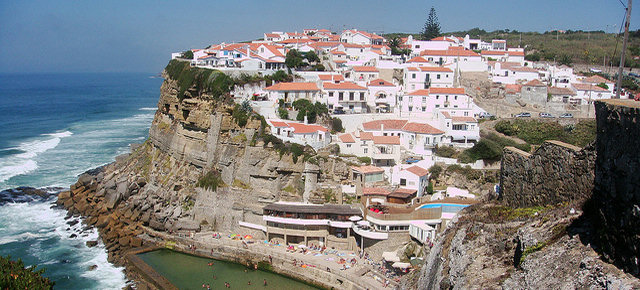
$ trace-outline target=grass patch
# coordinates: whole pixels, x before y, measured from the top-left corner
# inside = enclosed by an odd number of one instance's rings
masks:
[[[362,157],[357,157],[358,161],[367,165],[370,165],[371,163],[371,158],[366,156],[360,156]]]
[[[234,143],[245,143],[247,140],[247,138],[245,134],[239,134],[235,136],[230,140]]]
[[[282,189],[282,191],[293,194],[296,194],[296,190],[293,186],[290,185],[286,186],[286,187]]]
[[[506,206],[493,206],[488,209],[487,213],[490,221],[499,222],[509,221],[524,220],[534,217],[538,212],[538,216],[539,215],[552,208],[550,206],[542,207],[544,206],[539,206],[523,208],[514,208]]]
[[[518,266],[523,263],[526,257],[531,254],[541,250],[546,246],[547,246],[547,243],[545,242],[538,242],[537,244],[526,248],[523,252],[520,258],[519,264]]]
[[[530,144],[538,145],[547,140],[557,140],[577,146],[584,147],[595,140],[596,132],[596,124],[595,120],[584,120],[574,125],[563,126],[556,122],[544,122],[536,120],[519,120],[502,120],[496,123],[495,130],[509,136],[515,136]]]
[[[232,184],[232,188],[233,187],[244,189],[251,189],[251,187],[247,184],[235,178]]]
[[[471,148],[464,150],[458,157],[458,161],[462,163],[472,163],[479,160],[499,161],[502,157],[504,147],[508,146],[512,146],[527,152],[531,151],[531,146],[528,144],[520,144],[510,139],[499,136],[495,133],[491,133],[482,137],[482,139]]]

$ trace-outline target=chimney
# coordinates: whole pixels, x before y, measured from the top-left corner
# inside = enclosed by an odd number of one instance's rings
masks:
[[[250,57],[250,49],[248,45],[247,48],[247,57]]]
[[[381,126],[381,132],[385,131],[384,130],[384,123],[382,123]]]
[[[304,117],[304,124],[308,124],[308,120],[306,114]]]

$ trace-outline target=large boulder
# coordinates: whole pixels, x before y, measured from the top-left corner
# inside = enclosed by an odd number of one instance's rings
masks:
[[[121,193],[119,191],[115,190],[108,190],[105,197],[105,204],[107,208],[108,209],[112,209],[115,207],[122,197]]]
[[[175,221],[173,228],[176,230],[185,230],[196,231],[200,229],[200,226],[198,222],[190,220],[182,219]]]

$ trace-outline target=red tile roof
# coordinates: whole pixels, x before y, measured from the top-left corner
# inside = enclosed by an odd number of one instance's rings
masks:
[[[583,83],[592,83],[596,84],[605,83],[613,83],[613,81],[611,81],[601,76],[597,75],[592,75],[594,76],[588,77],[582,80]]]
[[[417,56],[407,61],[407,63],[422,62],[428,62],[427,60],[419,56]]]
[[[424,67],[419,67],[420,72],[421,71],[430,72],[454,72],[450,69],[445,67],[436,67],[422,66]]]
[[[471,117],[459,117],[455,116],[451,118],[453,122],[471,122],[475,123],[478,121],[475,118]]]
[[[384,168],[383,170],[382,168],[370,165],[367,165],[363,166],[352,166],[351,168],[354,170],[364,174],[376,173],[380,173],[384,172]]]
[[[509,51],[507,52],[509,56],[523,56],[525,55],[524,52],[520,51]]]
[[[430,135],[444,134],[444,131],[442,131],[428,124],[426,124],[410,122],[411,123],[407,123],[403,128],[403,131],[405,131],[423,134],[432,134]]]
[[[354,71],[359,72],[378,72],[378,69],[376,67],[368,66],[354,66],[353,69]]]
[[[360,134],[359,135],[361,140],[373,140],[373,136],[374,137],[372,132],[360,132]]]
[[[366,90],[367,88],[358,85],[352,82],[332,83],[334,82],[324,82],[322,87],[326,90]]]
[[[404,199],[414,196],[417,192],[417,190],[413,189],[401,188],[399,188],[397,189],[388,195],[388,197],[392,197]]]
[[[414,96],[428,96],[430,92],[430,90],[428,89],[419,89],[421,90],[417,90],[410,93],[407,95]]]
[[[366,122],[362,124],[362,125],[365,130],[381,130],[382,125],[384,125],[385,130],[401,130],[403,126],[407,123],[407,120],[376,120],[374,121]]]
[[[429,90],[431,95],[432,94],[465,94],[465,92],[464,88],[444,88],[432,87]]]
[[[343,134],[339,136],[339,139],[344,143],[355,143],[355,139],[353,137],[350,133],[346,133],[348,134]]]
[[[441,113],[445,118],[450,119],[451,119],[451,114],[450,116],[449,112],[443,111]]]
[[[425,50],[420,53],[420,56],[464,56],[480,56],[480,55],[470,50],[456,49],[451,48],[447,50]]]
[[[274,121],[270,121],[273,126],[276,127],[288,127],[287,123],[286,122]]]
[[[373,140],[374,144],[380,144],[395,145],[399,145],[400,143],[400,137],[398,136],[373,136]]]
[[[539,80],[538,79],[534,79],[524,84],[523,86],[538,87],[546,87],[546,85]]]
[[[366,85],[369,86],[395,86],[395,85],[391,83],[381,79],[376,79],[371,81]]]
[[[508,84],[506,85],[505,86],[505,91],[508,93],[517,93],[521,91],[521,89],[522,85],[516,84]]]
[[[548,92],[552,95],[576,95],[576,93],[572,90],[568,88],[553,87],[549,87],[548,90]]]
[[[346,52],[335,50],[333,50],[329,53],[336,55],[346,55]]]
[[[597,86],[598,85],[579,83],[573,83],[571,84],[576,90],[587,91],[593,91],[608,92],[608,90]]]
[[[391,192],[388,190],[383,188],[371,187],[363,187],[363,195],[379,195],[386,196],[390,194]]]
[[[419,166],[413,166],[406,169],[406,170],[420,177],[428,175],[428,170],[423,168]]]
[[[508,53],[505,51],[495,51],[483,50],[482,52],[481,50],[481,55],[504,55]]]
[[[319,91],[319,89],[316,84],[317,83],[311,82],[281,82],[266,88],[264,89],[266,90],[279,91]]]
[[[328,129],[324,127],[319,125],[309,124],[296,123],[288,122],[287,124],[294,129],[293,133],[302,134],[314,133],[318,131],[324,132],[328,132]]]

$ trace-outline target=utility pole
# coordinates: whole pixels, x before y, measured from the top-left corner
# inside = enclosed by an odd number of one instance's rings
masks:
[[[625,28],[623,43],[621,56],[620,65],[618,71],[618,78],[616,86],[616,94],[615,98],[618,99],[620,98],[621,86],[625,57],[627,46],[629,30],[631,10],[632,8],[632,0],[628,0],[628,4],[626,9]]]

